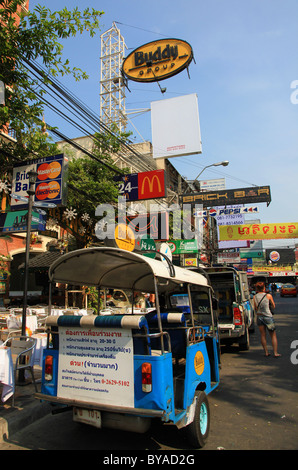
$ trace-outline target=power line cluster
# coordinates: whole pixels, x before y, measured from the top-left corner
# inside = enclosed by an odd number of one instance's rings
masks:
[[[33,60],[29,60],[23,57],[23,64],[31,75],[39,82],[39,87],[52,101],[38,95],[39,99],[51,110],[72,126],[85,135],[88,135],[91,140],[98,143],[103,146],[103,142],[98,140],[93,134],[103,132],[114,137],[120,145],[120,150],[116,155],[128,166],[135,167],[136,170],[146,171],[155,169],[152,159],[145,154],[139,153],[136,149],[114,134],[100,119],[90,108],[64,86],[54,77],[49,75],[48,71]],[[75,142],[53,126],[47,125],[49,132],[60,139],[66,142],[91,158],[96,159],[96,157],[86,149],[76,142]],[[223,175],[237,181],[253,185],[256,185],[234,177],[225,173],[221,173]],[[121,170],[111,168],[115,173],[122,174]],[[191,165],[197,167],[203,167],[192,161]],[[102,164],[108,166],[105,162],[101,161]],[[217,171],[213,170],[216,174],[221,174]],[[36,94],[36,90],[31,90]],[[185,164],[189,164],[186,160]]]
[[[154,169],[152,164],[146,156],[139,153],[130,145],[110,130],[99,118],[96,114],[65,87],[59,83],[55,77],[49,76],[48,72],[33,60],[29,60],[23,57],[22,63],[29,73],[38,83],[39,89],[47,94],[47,99],[38,94],[38,98],[42,103],[68,123],[85,135],[88,135],[93,142],[99,144],[102,148],[105,144],[97,139],[94,134],[97,133],[104,133],[111,136],[116,139],[120,146],[120,150],[116,154],[129,166],[135,166],[139,169],[146,171]],[[48,131],[57,137],[67,142],[81,152],[98,161],[105,166],[109,166],[112,171],[119,174],[124,174],[119,170],[111,167],[106,163],[100,160],[86,149],[59,131],[53,126],[47,124]],[[30,90],[37,95],[37,90]],[[131,160],[133,156],[133,163]]]

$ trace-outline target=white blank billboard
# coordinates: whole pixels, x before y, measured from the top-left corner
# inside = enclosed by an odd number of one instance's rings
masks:
[[[152,102],[151,105],[151,120],[152,134],[153,158],[165,158],[196,154],[202,152],[201,138],[197,94],[191,94],[185,96]]]

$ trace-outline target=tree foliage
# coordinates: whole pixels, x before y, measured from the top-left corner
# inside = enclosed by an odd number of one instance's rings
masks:
[[[86,157],[70,159],[69,166],[69,177],[70,185],[68,193],[68,206],[76,207],[77,211],[82,214],[86,212],[93,217],[97,206],[101,203],[109,203],[116,202],[119,194],[118,189],[118,185],[114,179],[116,174],[115,170],[120,171],[115,165],[111,156],[119,152],[121,145],[121,141],[125,140],[129,135],[129,133],[120,133],[114,124],[110,129],[114,132],[108,133],[95,133],[94,138],[94,146],[92,154],[95,158]]]
[[[19,11],[24,0],[3,0],[0,5],[1,26],[0,31],[0,79],[5,85],[5,104],[0,107],[0,131],[7,131],[7,124],[15,133],[16,143],[0,141],[0,162],[2,176],[8,172],[17,160],[25,160],[55,154],[57,148],[45,131],[43,119],[44,108],[43,97],[46,92],[44,88],[40,88],[40,78],[31,74],[27,66],[30,61],[38,61],[44,71],[42,78],[43,82],[47,84],[48,76],[61,76],[69,74],[77,80],[88,78],[85,72],[70,64],[68,59],[63,59],[63,48],[61,41],[79,34],[86,32],[92,37],[99,28],[99,20],[104,12],[88,8],[81,12],[76,7],[71,11],[66,8],[56,12],[52,12],[48,9],[39,5],[33,10],[24,15]]]

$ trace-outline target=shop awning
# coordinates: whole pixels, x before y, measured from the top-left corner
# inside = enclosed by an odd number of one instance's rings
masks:
[[[50,252],[52,251],[49,251],[42,253],[33,257],[34,258],[29,259],[29,270],[32,271],[39,270],[43,270],[47,271],[53,262],[57,260],[58,258],[62,256],[60,252],[56,251]],[[17,268],[20,270],[24,270],[25,268],[25,263],[23,263]]]

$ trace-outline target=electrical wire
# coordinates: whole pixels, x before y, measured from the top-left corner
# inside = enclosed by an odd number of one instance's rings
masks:
[[[122,153],[126,153],[126,155],[119,155],[127,160],[128,156],[127,151],[139,159],[138,164],[142,166],[146,170],[148,170],[148,165],[144,165],[143,160],[143,156],[137,152],[122,139],[115,135],[106,125],[102,123],[92,111],[67,91],[52,77],[50,78],[47,76],[47,82],[42,84],[48,88],[50,88],[49,84],[53,87],[56,94],[58,93],[64,102],[62,106],[65,108],[65,104],[72,109],[72,111],[78,113],[80,118],[87,119],[88,123],[93,126],[93,131],[98,132],[102,129],[117,140],[121,148]],[[39,66],[24,58],[26,65],[22,64],[33,74],[36,80],[37,75],[43,78],[47,75],[45,70],[39,69]],[[48,101],[46,105],[50,106],[53,111],[61,115],[61,111],[57,110],[54,105],[50,105]],[[64,118],[70,122],[70,119],[64,113]],[[78,127],[76,122],[72,121],[72,125]],[[88,134],[82,127],[80,130]],[[42,98],[38,95],[39,99],[44,100],[44,98]],[[101,141],[100,143],[101,147],[103,144]],[[57,97],[53,98],[57,101]],[[34,71],[32,73],[31,67]],[[94,136],[92,136],[93,140]],[[117,152],[118,156],[119,152]]]
[[[155,32],[149,30],[143,29],[145,28],[138,27],[131,25],[126,24],[121,22],[115,21],[113,22],[116,24],[117,24],[129,27],[147,32],[158,35],[163,37],[168,38],[168,36],[165,36],[165,35],[161,33]]]
[[[208,168],[208,171],[218,174],[227,178],[247,184],[251,186],[255,186],[255,187],[259,186],[254,183],[248,182],[239,178],[234,177],[230,175],[225,172],[221,172],[220,170],[216,170],[212,168]],[[192,162],[192,163],[185,161],[183,161],[183,165],[190,165],[190,166],[202,169],[205,167],[203,165],[199,165],[195,163]]]
[[[41,88],[45,91],[44,86],[52,91],[51,86],[54,90],[55,96],[50,91],[46,91],[50,96],[64,108],[67,107],[68,111],[79,118],[84,121],[84,125],[92,132],[99,132],[102,130],[115,138],[119,143],[121,151],[116,154],[131,166],[131,157],[134,156],[137,161],[138,167],[148,171],[149,162],[144,163],[144,155],[139,153],[122,139],[117,136],[100,120],[92,110],[78,99],[73,93],[68,90],[53,77],[50,77],[48,72],[38,64],[23,57],[26,68],[36,78],[42,77],[39,80],[47,78],[47,83],[42,82]],[[48,102],[44,103],[52,109],[52,111],[58,114],[70,124],[85,134],[89,135],[91,139],[96,140],[83,125],[79,125],[78,122],[72,119],[64,112],[58,110],[56,106]],[[254,183],[250,183],[234,176],[212,169],[208,170],[221,175],[227,178],[254,186],[258,186]],[[203,166],[197,165],[183,160],[183,164],[190,165],[193,167],[203,168]],[[64,136],[69,144],[73,145],[73,141],[65,136]],[[81,152],[88,152],[87,150],[80,146]],[[55,134],[54,129],[49,128],[50,132]],[[47,101],[38,95],[40,100]],[[59,130],[56,134],[59,136]],[[101,146],[105,144],[100,142]]]

